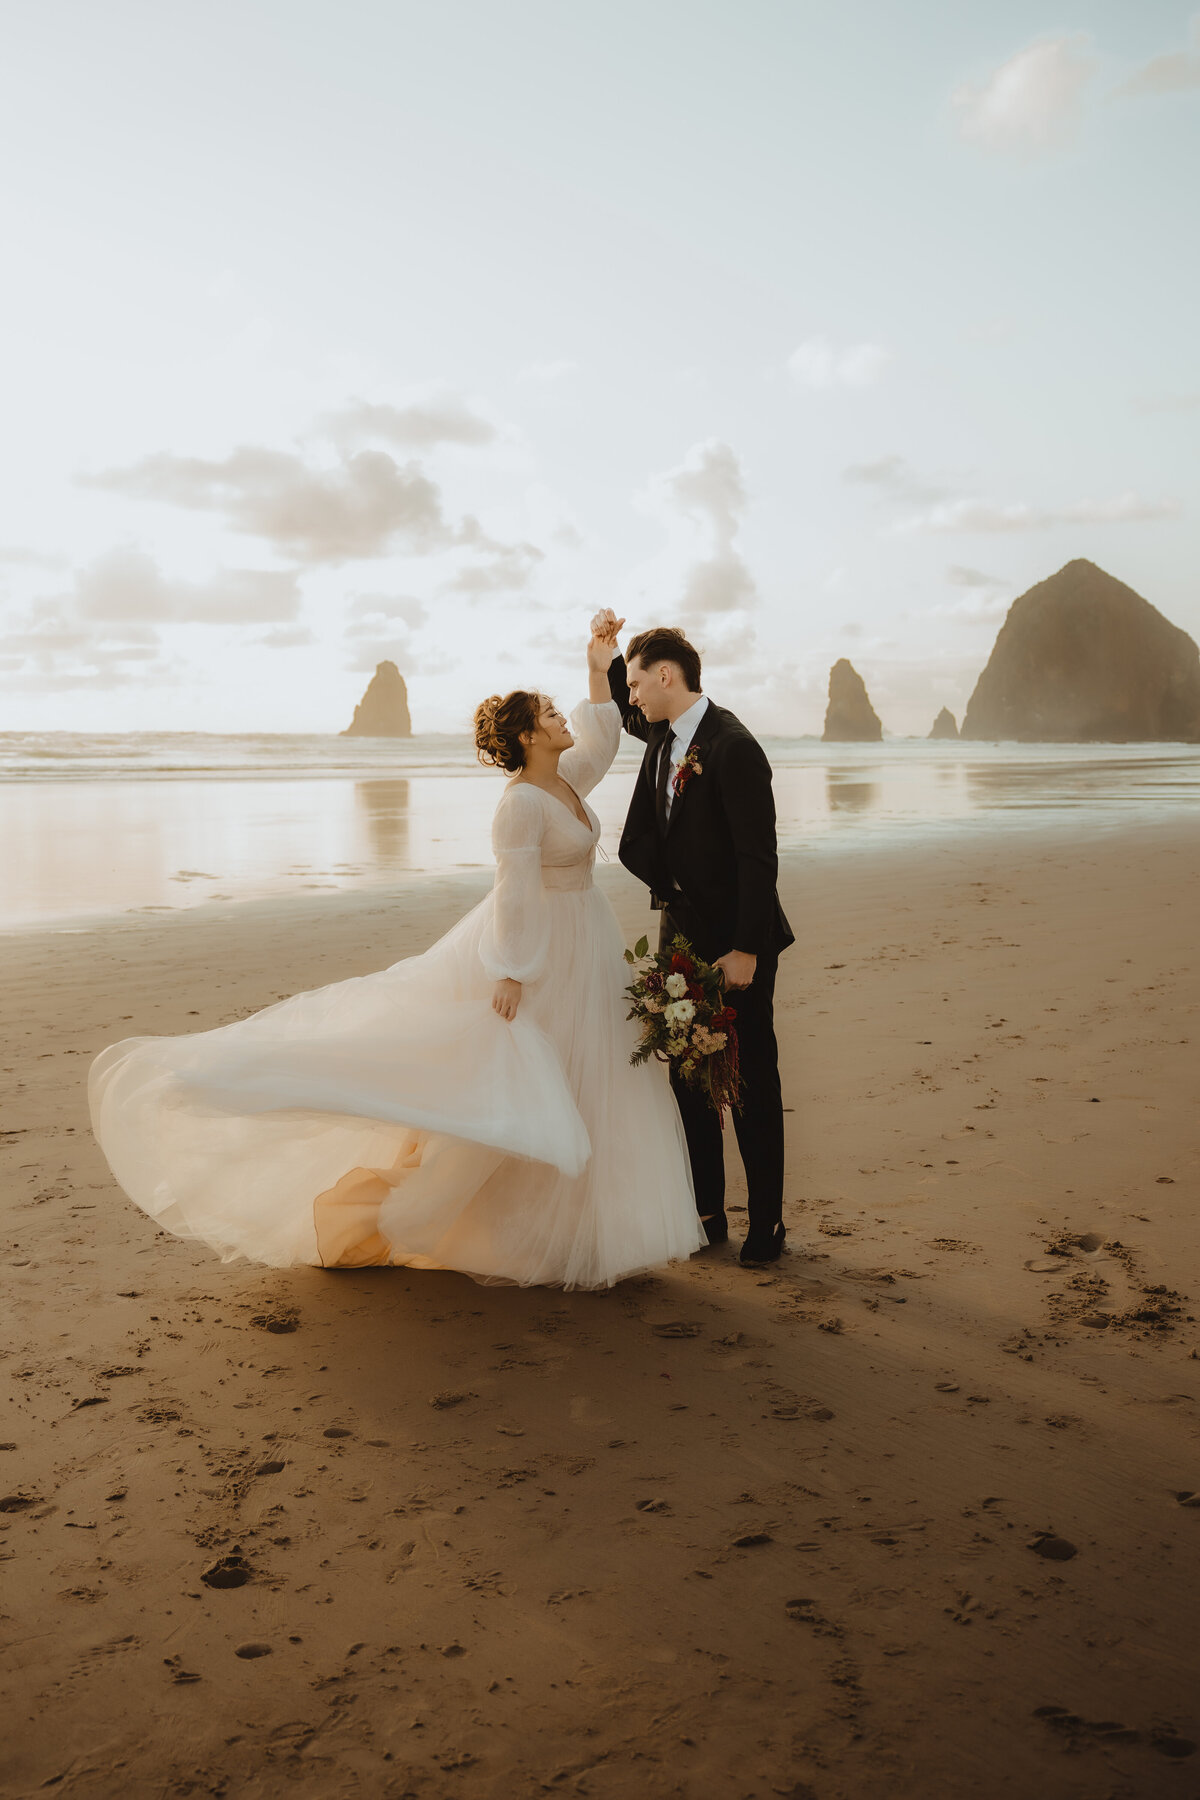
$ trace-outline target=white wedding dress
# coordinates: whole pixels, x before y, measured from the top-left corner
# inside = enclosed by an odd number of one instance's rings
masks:
[[[706,1240],[697,1218],[682,1127],[665,1073],[657,1064],[630,1066],[635,1036],[623,992],[628,976],[616,915],[591,880],[600,825],[589,807],[585,827],[567,804],[527,782],[509,782],[492,825],[498,871],[492,892],[431,949],[374,974],[296,995],[243,1020],[190,1036],[130,1038],[103,1051],[91,1067],[89,1086],[94,1132],[119,1183],[141,1208],[172,1233],[262,1264],[358,1267],[384,1263],[461,1270],[482,1281],[598,1288],[696,1251]],[[610,702],[581,705],[571,717],[576,745],[561,756],[560,773],[583,796],[611,766],[621,732],[618,709]],[[506,1023],[491,1008],[492,984],[503,975],[524,984],[517,1017]]]

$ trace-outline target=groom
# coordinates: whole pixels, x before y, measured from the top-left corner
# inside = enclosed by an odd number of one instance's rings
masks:
[[[777,848],[770,766],[761,747],[734,715],[702,695],[700,656],[680,631],[658,627],[629,639],[626,661],[615,655],[607,674],[627,731],[647,744],[621,841],[620,861],[651,888],[651,905],[662,910],[660,949],[682,934],[701,958],[721,969],[736,1018],[743,1096],[732,1116],[748,1183],[748,1234],[739,1257],[744,1266],[761,1266],[781,1256],[785,1234],[782,1218],[784,1159],[783,1111],[773,1019],[773,995],[779,954],[795,940],[776,893]],[[672,1084],[685,1128],[698,1210],[711,1244],[727,1240],[723,1136],[718,1114],[701,1091],[680,1081],[672,1070]],[[593,620],[593,631],[614,641],[622,622],[607,608]]]

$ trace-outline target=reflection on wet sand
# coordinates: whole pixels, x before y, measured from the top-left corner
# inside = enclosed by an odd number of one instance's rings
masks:
[[[1126,805],[1143,806],[1157,802],[1178,803],[1194,792],[1195,772],[1178,754],[1170,756],[1139,756],[1134,763],[1129,757],[1098,755],[1071,763],[1058,756],[1054,760],[968,761],[964,767],[971,810],[1034,812],[1109,803],[1120,793]]]
[[[466,761],[459,767],[445,754],[440,772],[282,777],[273,761],[264,777],[174,776],[0,781],[0,930],[127,910],[161,910],[278,894],[313,895],[336,888],[403,885],[408,879],[489,868],[491,820],[502,785]],[[904,836],[1053,825],[1066,831],[1194,808],[1200,798],[1200,748],[1193,746],[1018,746],[894,740],[880,745],[827,747],[804,740],[770,742],[781,855],[826,848],[839,854]],[[603,844],[614,863],[638,761],[626,756],[589,798],[602,824]]]
[[[845,811],[860,812],[872,810],[880,806],[882,791],[879,781],[862,780],[863,770],[832,766],[826,769],[826,788],[827,802],[831,812]]]
[[[408,866],[410,786],[408,779],[363,780],[355,783],[355,804],[364,814],[372,859],[378,867]]]

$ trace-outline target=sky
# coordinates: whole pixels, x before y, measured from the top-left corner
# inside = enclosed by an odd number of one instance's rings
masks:
[[[1192,4],[953,0],[403,0],[0,0],[0,730],[340,731],[378,660],[391,657],[407,678],[416,730],[463,731],[482,695],[522,685],[577,699],[588,618],[610,604],[635,627],[679,623],[703,652],[705,690],[761,732],[819,732],[831,662],[850,657],[890,732],[925,734],[942,704],[960,716],[1011,599],[1076,556],[1091,558],[1200,638],[1200,232],[1200,11]]]

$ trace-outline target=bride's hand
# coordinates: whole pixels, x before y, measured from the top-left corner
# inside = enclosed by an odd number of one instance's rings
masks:
[[[603,609],[591,621],[591,637],[587,652],[588,669],[602,674],[606,673],[618,648],[617,636],[625,621],[617,618],[610,609]]]
[[[510,1021],[515,1018],[521,1000],[522,990],[521,983],[509,978],[501,978],[495,982],[492,999],[492,1008],[504,1019]]]

